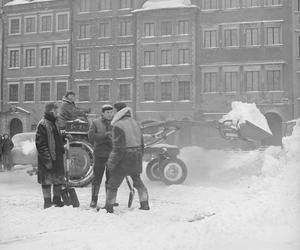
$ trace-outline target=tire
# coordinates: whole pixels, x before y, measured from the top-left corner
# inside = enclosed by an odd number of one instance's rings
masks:
[[[179,184],[183,183],[187,176],[187,170],[186,166],[184,162],[177,158],[171,158],[164,160],[161,164],[161,180],[167,185]]]
[[[157,158],[155,158],[148,163],[146,167],[146,174],[149,179],[149,180],[154,181],[160,181],[161,179],[161,175],[159,163],[159,159]]]
[[[69,173],[70,181],[70,186],[77,187],[83,187],[89,184],[93,179],[94,178],[93,173],[94,158],[93,149],[91,145],[88,142],[84,141],[71,141],[70,144],[70,157],[71,161]]]

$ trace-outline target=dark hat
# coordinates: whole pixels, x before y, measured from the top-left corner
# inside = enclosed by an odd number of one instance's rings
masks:
[[[75,92],[71,90],[68,90],[65,95],[65,97],[68,97],[70,95],[74,95],[75,97]]]
[[[57,109],[58,107],[57,103],[55,102],[49,102],[51,103],[47,103],[45,106],[45,112],[47,113],[54,109]]]
[[[114,108],[118,111],[119,111],[124,108],[127,107],[126,103],[120,102],[119,103],[115,103],[114,106]]]
[[[109,104],[104,104],[101,108],[102,112],[104,112],[108,110],[112,110],[113,108],[113,106]]]

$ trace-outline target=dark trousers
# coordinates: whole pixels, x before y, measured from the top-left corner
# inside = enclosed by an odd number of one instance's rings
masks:
[[[108,181],[107,187],[108,193],[107,191],[106,203],[109,204],[114,204],[116,200],[117,192],[118,189],[126,176],[122,175],[111,175]],[[135,174],[137,175],[132,175],[130,176],[133,182],[133,186],[137,189],[139,197],[140,202],[147,201],[148,201],[148,192],[139,174]]]
[[[107,164],[108,157],[99,157],[95,156],[95,163],[93,167],[94,174],[93,185],[101,185],[102,179],[104,174],[104,170],[106,173],[106,180],[105,184],[107,185],[107,182],[109,178],[109,172],[107,171],[105,171],[106,167],[106,162]]]

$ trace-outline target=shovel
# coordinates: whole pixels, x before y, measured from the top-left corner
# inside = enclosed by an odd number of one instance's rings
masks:
[[[130,190],[128,203],[128,207],[129,209],[132,205],[133,200],[135,193],[135,191],[129,180],[127,176],[126,177],[125,176],[126,180],[128,186]]]
[[[80,205],[76,192],[74,188],[70,187],[69,178],[69,173],[70,165],[71,161],[69,152],[70,148],[70,144],[69,139],[65,139],[67,140],[66,155],[66,174],[65,172],[66,179],[66,183],[65,187],[61,192],[61,196],[65,205],[69,206],[71,205],[74,207],[79,207]]]

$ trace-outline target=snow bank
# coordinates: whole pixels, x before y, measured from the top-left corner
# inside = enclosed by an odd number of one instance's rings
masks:
[[[41,2],[54,1],[52,0],[15,0],[11,1],[4,5],[6,6],[17,5],[21,4],[25,4],[34,3]]]
[[[143,4],[142,9],[146,10],[147,9],[153,9],[170,8],[180,8],[189,7],[193,6],[190,1],[191,0],[148,0]]]
[[[20,143],[21,145],[22,152],[26,155],[28,155],[32,154],[32,155],[36,153],[36,148],[35,141],[31,140],[27,140],[25,141]]]
[[[233,120],[235,123],[240,124],[245,123],[246,120],[250,122],[271,134],[273,134],[272,133],[268,125],[268,123],[264,115],[260,112],[255,103],[245,103],[237,101],[233,101],[231,105],[232,109],[229,113],[223,116],[220,120],[221,122],[227,120]]]

